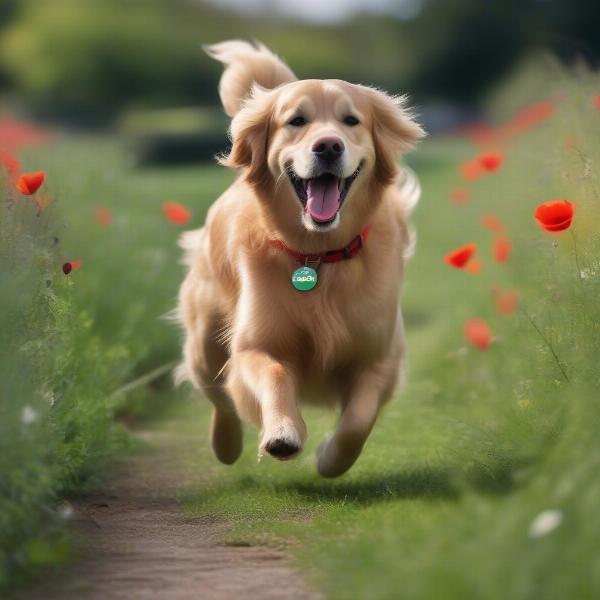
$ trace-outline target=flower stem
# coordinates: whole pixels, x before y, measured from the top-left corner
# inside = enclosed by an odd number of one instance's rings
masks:
[[[558,368],[566,381],[570,382],[569,378],[565,370],[562,365],[558,356],[551,343],[543,333],[539,327],[528,313],[522,306],[520,308],[522,312],[535,330],[543,341],[550,351]]]
[[[142,386],[146,385],[171,370],[177,365],[178,361],[174,360],[164,364],[156,368],[134,380],[129,382],[112,392],[109,398],[114,398],[125,394]]]
[[[570,234],[573,242],[573,249],[576,266],[578,275],[578,279],[581,280],[583,279],[578,257],[576,237],[573,231],[573,229],[569,229]]]

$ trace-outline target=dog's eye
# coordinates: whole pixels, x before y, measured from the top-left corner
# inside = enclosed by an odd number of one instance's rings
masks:
[[[301,127],[305,125],[306,124],[306,120],[304,117],[300,116],[296,116],[287,123],[290,125],[296,127]]]
[[[350,126],[355,126],[359,124],[359,120],[355,116],[349,115],[350,116],[346,116],[343,120],[344,124]]]

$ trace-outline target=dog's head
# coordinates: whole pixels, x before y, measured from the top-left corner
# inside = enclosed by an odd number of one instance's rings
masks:
[[[255,84],[233,119],[231,126],[232,150],[222,161],[227,166],[245,169],[246,177],[268,204],[268,209],[279,226],[292,222],[303,230],[326,232],[348,225],[354,228],[366,219],[382,189],[393,181],[398,171],[398,158],[425,134],[406,108],[404,97],[392,97],[379,90],[338,80],[306,80],[284,83],[273,89],[267,89]]]

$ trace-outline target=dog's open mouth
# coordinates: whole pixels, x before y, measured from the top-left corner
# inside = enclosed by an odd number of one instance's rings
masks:
[[[298,197],[307,212],[315,223],[319,225],[326,225],[332,222],[341,208],[352,184],[361,170],[362,163],[348,178],[342,178],[330,173],[325,173],[317,177],[309,179],[300,178],[291,167],[288,167],[287,172]]]

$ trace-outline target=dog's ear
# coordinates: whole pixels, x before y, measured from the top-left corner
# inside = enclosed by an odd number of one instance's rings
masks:
[[[425,132],[415,120],[410,110],[406,107],[407,101],[407,96],[391,96],[379,90],[371,88],[365,88],[370,100],[372,119],[372,133],[376,157],[375,173],[378,180],[384,184],[390,183],[398,172],[398,160],[399,156],[411,150],[418,141],[425,136]]]
[[[232,146],[229,154],[219,158],[219,163],[227,167],[237,169],[246,169],[246,180],[253,185],[258,185],[265,182],[269,176],[267,160],[269,137],[274,97],[271,92],[255,84],[250,95],[245,101],[241,109],[232,120],[230,128],[230,135]]]

